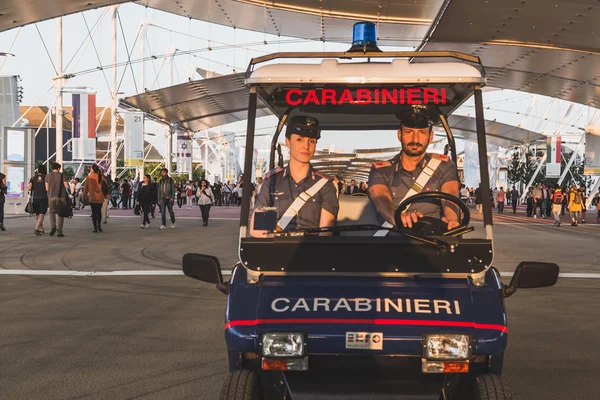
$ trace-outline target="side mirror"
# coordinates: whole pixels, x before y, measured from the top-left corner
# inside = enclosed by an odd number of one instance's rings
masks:
[[[555,285],[558,279],[559,273],[559,266],[553,263],[535,262],[523,262],[518,265],[508,286],[504,288],[504,297],[508,297],[516,292],[517,289],[523,289],[547,287]]]
[[[228,285],[224,284],[220,264],[218,258],[213,256],[200,254],[187,253],[183,256],[182,265],[183,273],[187,276],[204,282],[216,284],[219,290],[226,294],[228,293]]]

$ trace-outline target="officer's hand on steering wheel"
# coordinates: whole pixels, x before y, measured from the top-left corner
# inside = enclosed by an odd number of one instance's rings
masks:
[[[446,217],[442,217],[441,220],[446,223],[447,223],[447,230],[451,230],[461,225],[458,221],[454,221],[454,220],[449,221]]]
[[[414,224],[418,222],[418,220],[424,216],[421,212],[417,211],[408,211],[406,212],[402,212],[400,217],[401,217],[402,226],[405,228],[412,228]]]

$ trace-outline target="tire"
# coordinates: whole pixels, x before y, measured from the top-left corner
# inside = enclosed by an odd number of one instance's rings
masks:
[[[477,375],[473,382],[473,400],[512,400],[513,398],[506,383],[499,375],[489,374]]]
[[[258,374],[252,370],[244,369],[231,372],[223,385],[219,399],[222,400],[257,400],[262,399],[262,390]]]

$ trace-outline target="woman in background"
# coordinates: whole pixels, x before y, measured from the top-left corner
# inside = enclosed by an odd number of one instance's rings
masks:
[[[105,200],[105,196],[102,190],[102,184],[104,177],[98,165],[94,164],[92,167],[92,171],[88,176],[85,182],[83,195],[84,199],[87,195],[92,211],[92,220],[94,228],[93,233],[102,232],[102,208]]]
[[[143,222],[140,227],[143,229],[149,228],[150,222],[149,215],[151,206],[154,204],[156,197],[154,186],[151,182],[151,177],[147,173],[143,178],[143,182],[141,182],[138,191],[138,197],[136,203],[141,207],[143,215]]]
[[[46,166],[42,164],[37,169],[37,173],[30,180],[28,184],[27,190],[34,193],[31,194],[33,199],[32,203],[33,209],[36,215],[36,225],[34,231],[35,234],[39,236],[45,233],[43,226],[44,217],[48,209],[48,198],[45,183],[47,172]]]
[[[197,190],[198,204],[200,208],[203,222],[202,226],[207,226],[208,224],[210,209],[214,201],[214,196],[208,181],[203,179],[200,183],[200,185]]]

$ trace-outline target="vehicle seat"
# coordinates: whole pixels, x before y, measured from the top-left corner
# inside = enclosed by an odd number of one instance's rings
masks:
[[[377,212],[374,203],[370,200],[368,196],[359,196],[339,195],[339,208],[336,226],[344,226],[368,224],[379,225],[377,218]],[[340,232],[340,236],[373,236],[374,231],[357,231],[355,232]]]

